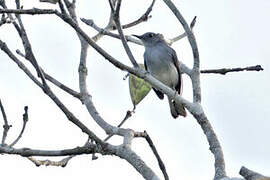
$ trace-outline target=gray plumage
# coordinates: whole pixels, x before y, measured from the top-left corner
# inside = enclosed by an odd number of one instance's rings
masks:
[[[169,87],[177,91],[181,96],[182,90],[182,78],[179,67],[179,62],[177,58],[176,52],[165,42],[161,34],[157,34],[149,32],[140,36],[134,35],[136,37],[140,39],[143,43],[145,48],[144,57],[144,64],[147,71],[151,73],[154,77]],[[171,113],[171,114],[175,119],[180,115],[185,117],[186,113],[185,109],[182,104],[178,104],[172,99],[168,97]],[[160,91],[153,89],[159,98],[162,99],[164,98],[164,94]]]

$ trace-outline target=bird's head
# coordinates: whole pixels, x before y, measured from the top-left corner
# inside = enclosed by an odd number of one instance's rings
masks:
[[[158,33],[148,32],[142,35],[132,35],[134,36],[141,40],[143,42],[144,46],[147,46],[148,47],[156,45],[157,43],[165,41],[164,40],[163,35]]]

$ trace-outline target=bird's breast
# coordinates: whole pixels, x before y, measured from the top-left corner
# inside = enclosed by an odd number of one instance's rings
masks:
[[[146,50],[145,55],[145,61],[147,68],[147,69],[155,78],[159,80],[166,85],[174,89],[178,83],[179,77],[178,72],[173,62],[172,57],[166,49],[160,48],[154,48]]]

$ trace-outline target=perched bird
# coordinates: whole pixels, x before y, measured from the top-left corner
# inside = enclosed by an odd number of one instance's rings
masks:
[[[145,48],[144,57],[144,64],[147,71],[151,73],[153,76],[164,84],[176,91],[181,95],[182,91],[182,86],[183,86],[181,73],[179,67],[179,62],[175,50],[170,47],[165,41],[162,35],[151,32],[148,32],[140,36],[138,35],[133,35],[141,40]],[[183,105],[176,103],[173,99],[168,97],[171,114],[175,119],[180,115],[186,117],[186,111]],[[153,89],[159,98],[162,99],[164,98],[164,94],[160,91],[154,88]]]

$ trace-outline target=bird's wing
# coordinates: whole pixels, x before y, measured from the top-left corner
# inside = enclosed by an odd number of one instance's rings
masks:
[[[183,83],[182,85],[183,80],[182,82],[182,77],[180,69],[180,63],[177,57],[177,55],[174,49],[170,48],[172,49],[172,58],[173,62],[176,67],[177,71],[178,71],[179,79],[177,86],[175,88],[178,92],[180,94],[182,93],[182,89]]]
[[[160,99],[164,99],[164,94],[160,91],[154,88],[152,88],[156,94],[159,98]],[[144,62],[145,70],[148,71],[147,69],[147,65],[146,60],[147,62],[147,56],[145,52],[144,54]]]
[[[146,72],[147,70],[147,66],[146,62],[147,56],[145,52],[144,54],[144,64]]]

